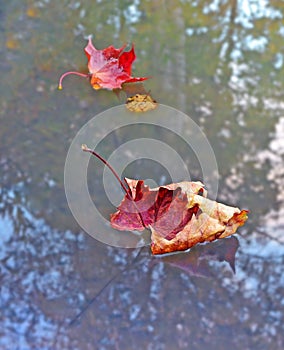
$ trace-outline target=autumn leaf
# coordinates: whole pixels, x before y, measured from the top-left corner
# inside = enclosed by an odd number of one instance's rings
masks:
[[[84,50],[88,60],[88,67],[89,73],[87,74],[72,71],[64,73],[60,78],[58,88],[62,90],[62,80],[68,75],[72,74],[84,77],[90,79],[91,86],[95,89],[121,89],[123,83],[127,83],[143,81],[149,78],[145,77],[132,77],[131,72],[132,64],[136,58],[133,43],[130,51],[124,51],[126,44],[119,49],[111,46],[101,50],[96,49],[93,45],[90,37],[88,43]]]
[[[246,222],[248,211],[226,205],[206,198],[207,192],[201,182],[188,182],[186,181],[167,185],[152,189],[144,185],[144,180],[134,180],[125,178],[121,180],[116,172],[109,163],[96,152],[85,145],[82,145],[82,150],[91,153],[103,162],[111,171],[125,192],[125,196],[115,213],[111,215],[110,222],[112,227],[119,230],[138,231],[142,231],[146,228],[150,229],[151,233],[151,250],[153,254],[161,254],[186,250],[194,246],[199,243],[208,242],[227,237],[236,232],[238,228]]]
[[[153,254],[160,254],[184,250],[188,249],[199,243],[212,241],[221,238],[227,237],[235,233],[239,226],[243,225],[247,219],[248,210],[241,210],[206,198],[206,192],[202,183],[198,182],[182,182],[159,187],[152,189],[144,185],[144,181],[138,180],[125,179],[129,187],[129,192],[125,197],[118,208],[117,212],[111,215],[111,224],[115,229],[122,230],[136,230],[141,231],[148,227],[151,231],[151,250]],[[129,199],[129,193],[131,194],[133,200]]]
[[[157,101],[151,96],[150,91],[146,91],[145,87],[144,87],[143,83],[137,83],[133,84],[123,84],[122,89],[114,91],[117,93],[118,97],[121,91],[122,91],[127,95],[127,99],[125,105],[126,107],[129,111],[138,113],[142,112],[146,112],[155,109],[158,105]]]
[[[141,95],[137,94],[133,96],[128,98],[126,102],[126,107],[129,111],[138,113],[141,112],[146,112],[154,109],[157,107],[157,103],[149,94],[145,94]]]

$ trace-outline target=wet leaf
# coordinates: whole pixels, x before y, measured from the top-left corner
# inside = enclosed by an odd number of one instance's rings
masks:
[[[129,190],[118,208],[117,212],[111,215],[111,226],[119,230],[136,230],[141,231],[148,227],[151,231],[151,250],[153,254],[161,254],[188,249],[199,243],[206,242],[210,242],[220,238],[224,238],[229,236],[236,232],[238,228],[244,224],[247,219],[248,210],[242,210],[206,198],[207,192],[201,182],[184,182],[176,183],[152,189],[144,185],[144,181],[138,180],[125,179],[129,187]]]
[[[146,112],[154,109],[157,107],[157,103],[149,94],[145,94],[141,95],[142,94],[137,94],[133,96],[128,98],[126,102],[126,107],[129,111],[134,112]]]
[[[62,81],[64,77],[70,74],[73,74],[88,78],[90,79],[91,86],[95,89],[121,89],[123,83],[127,83],[143,81],[149,78],[145,77],[132,77],[131,74],[132,65],[136,57],[133,44],[130,51],[124,51],[126,45],[122,46],[119,50],[111,46],[101,50],[96,49],[92,43],[91,37],[88,42],[88,43],[84,50],[88,60],[88,66],[89,74],[87,74],[76,72],[67,72],[62,75],[59,82],[59,89],[62,89]]]
[[[143,83],[139,83],[131,84],[126,83],[125,85],[124,83],[121,90],[119,89],[114,92],[119,96],[120,92],[122,91],[127,95],[127,99],[125,104],[127,109],[132,112],[146,112],[152,110],[156,108],[158,104],[156,100],[154,100],[150,93],[150,91],[146,91],[145,87],[144,87]]]

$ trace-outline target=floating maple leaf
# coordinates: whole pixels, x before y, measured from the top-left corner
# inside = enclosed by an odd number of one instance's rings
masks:
[[[125,45],[119,49],[110,46],[102,50],[97,50],[93,45],[90,37],[88,43],[84,50],[88,60],[88,65],[89,73],[87,74],[72,71],[64,73],[60,78],[58,88],[62,90],[62,82],[65,76],[72,74],[84,77],[89,78],[91,84],[94,89],[99,89],[103,88],[108,89],[121,89],[123,83],[126,83],[142,81],[148,79],[147,77],[131,77],[131,67],[136,57],[133,43],[130,51],[122,51],[125,49],[126,45]]]
[[[153,254],[160,254],[178,251],[186,250],[199,243],[206,242],[210,242],[220,238],[225,238],[235,233],[239,226],[243,225],[247,219],[248,210],[241,210],[235,207],[231,207],[206,198],[207,192],[201,182],[184,182],[176,183],[152,189],[144,185],[144,180],[134,180],[125,178],[123,182],[111,166],[99,155],[84,144],[81,149],[94,155],[102,161],[113,173],[119,182],[126,194],[118,208],[117,212],[111,215],[111,224],[113,228],[120,230],[126,230],[130,231],[135,230],[142,231],[146,228],[151,229],[151,250]]]
[[[151,231],[151,250],[153,254],[160,254],[189,249],[198,243],[205,242],[227,237],[235,233],[239,226],[243,225],[247,219],[248,210],[242,210],[219,203],[206,198],[206,192],[202,183],[198,182],[184,182],[176,183],[152,189],[144,185],[144,181],[125,179],[129,187],[129,192],[122,201],[117,212],[111,215],[111,226],[119,230],[143,230],[148,227]],[[129,199],[129,193],[132,195],[132,200]]]

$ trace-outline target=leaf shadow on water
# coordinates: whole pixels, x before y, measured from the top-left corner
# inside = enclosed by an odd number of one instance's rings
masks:
[[[239,242],[235,235],[227,238],[205,244],[200,244],[184,252],[175,252],[175,253],[157,256],[144,256],[141,254],[145,247],[138,249],[138,252],[131,262],[120,271],[109,279],[96,294],[92,297],[75,317],[69,322],[69,326],[74,326],[78,325],[80,320],[83,315],[106,289],[121,275],[130,268],[132,268],[137,264],[148,264],[149,270],[153,269],[156,264],[162,263],[167,264],[184,272],[190,276],[205,278],[214,278],[211,265],[212,261],[221,262],[226,262],[230,267],[233,273],[235,273],[235,259],[236,253],[239,247]]]
[[[239,247],[239,241],[235,236],[231,236],[231,237],[210,243],[211,244],[198,245],[194,247],[188,251],[184,252],[171,254],[172,255],[162,256],[156,260],[158,262],[159,260],[165,263],[182,270],[190,275],[207,278],[214,276],[211,270],[210,266],[210,262],[213,261],[223,262],[224,261],[228,263],[234,273],[235,273],[235,256],[237,251]]]

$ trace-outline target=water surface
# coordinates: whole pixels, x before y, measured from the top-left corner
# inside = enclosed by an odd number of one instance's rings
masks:
[[[20,2],[12,1],[1,6],[1,63],[0,162],[1,166],[0,189],[1,332],[0,349],[43,349],[219,349],[283,349],[283,292],[284,172],[283,35],[283,6],[278,2],[244,0],[208,1],[98,1],[31,1]],[[84,79],[68,77],[61,92],[56,89],[59,75],[68,69],[86,71],[86,60],[83,49],[90,33],[97,48],[134,42],[137,56],[134,68],[135,76],[153,76],[145,85],[159,102],[176,108],[187,114],[202,128],[213,148],[219,168],[218,201],[250,210],[249,220],[234,238],[196,247],[180,259],[164,258],[151,258],[148,247],[133,250],[107,246],[92,238],[81,229],[71,214],[66,201],[63,181],[64,163],[69,146],[79,129],[96,114],[125,101],[109,91],[94,91]],[[165,170],[156,164],[139,160],[124,171],[127,175],[139,178],[153,178],[161,184],[170,180]],[[101,211],[107,216],[111,210],[101,184],[102,166],[94,161],[92,166],[96,200],[100,203]],[[159,135],[170,144],[175,146],[187,163],[192,165],[191,174],[194,179],[199,179],[200,170],[191,153],[169,135]],[[141,130],[135,128],[130,135],[126,129],[101,147],[105,155],[111,154],[117,145],[140,135]]]

